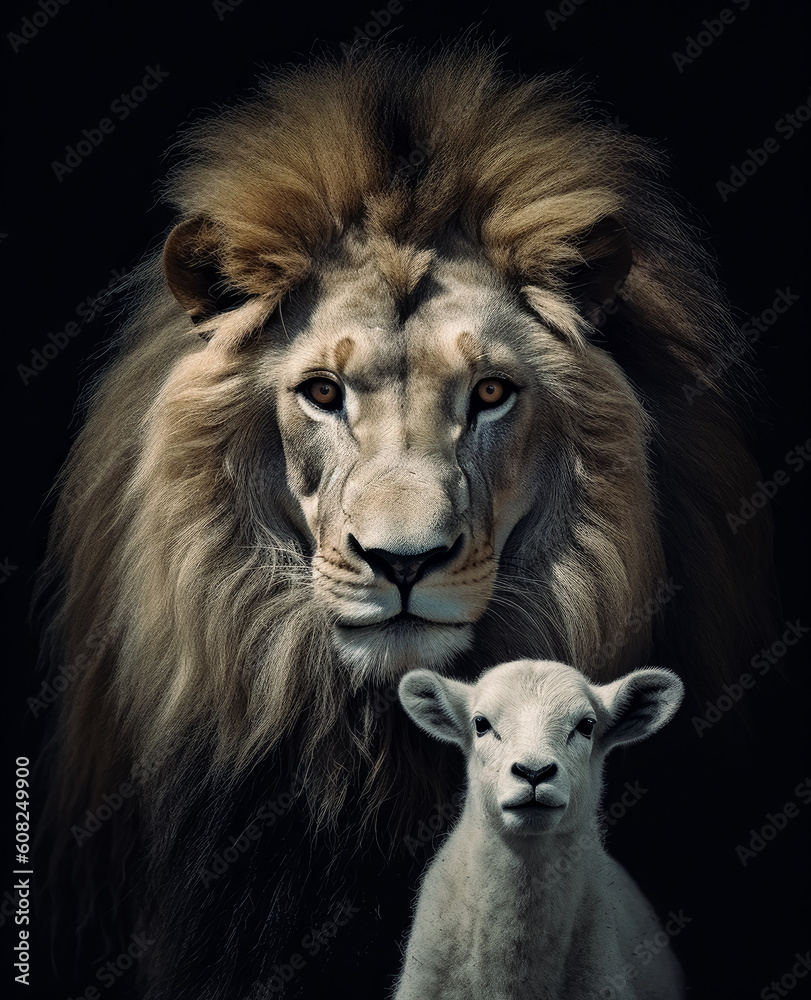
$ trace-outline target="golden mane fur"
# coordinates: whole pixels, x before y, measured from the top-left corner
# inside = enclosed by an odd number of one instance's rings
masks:
[[[181,216],[163,257],[145,266],[140,304],[123,335],[121,355],[103,376],[63,475],[45,579],[51,655],[63,662],[85,653],[89,660],[64,696],[59,727],[58,811],[77,817],[136,768],[148,770],[141,823],[156,823],[161,797],[177,796],[183,775],[226,793],[260,761],[275,758],[305,775],[315,825],[326,825],[346,844],[352,825],[373,825],[384,801],[400,819],[419,801],[443,799],[441,769],[424,763],[422,745],[380,690],[352,691],[328,640],[329,613],[313,601],[307,549],[290,527],[283,496],[284,466],[273,416],[256,378],[264,323],[283,319],[287,302],[350,233],[361,233],[404,309],[451,230],[482,256],[560,336],[560,405],[555,424],[581,462],[575,495],[558,497],[574,535],[552,578],[539,532],[520,568],[520,584],[538,615],[522,648],[506,652],[567,659],[604,681],[646,661],[676,668],[698,696],[733,675],[766,621],[759,581],[769,581],[767,518],[749,526],[745,546],[724,521],[758,473],[747,453],[717,355],[739,338],[706,261],[660,188],[657,158],[640,142],[597,121],[569,76],[517,80],[502,71],[492,50],[466,45],[426,60],[397,49],[362,50],[274,76],[256,97],[203,123],[186,135],[184,163],[169,180],[168,195]],[[640,521],[630,506],[621,538],[605,539],[600,511],[622,506],[622,482],[610,473],[642,455],[656,506]],[[485,635],[467,669],[510,657]],[[604,373],[615,363],[627,378],[628,391],[609,391]],[[629,409],[646,426],[644,441],[626,428]],[[631,271],[611,269],[626,240]],[[657,584],[670,578],[678,593],[656,600]],[[343,812],[355,787],[361,807],[350,821]],[[89,651],[86,638],[100,629],[106,642]],[[630,564],[616,558],[617,547],[636,551]],[[514,594],[506,565],[501,598]],[[704,390],[692,399],[684,390],[699,379]],[[606,350],[595,363],[594,343]]]

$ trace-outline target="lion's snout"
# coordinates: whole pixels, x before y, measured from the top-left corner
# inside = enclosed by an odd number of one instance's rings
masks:
[[[452,545],[440,544],[424,551],[415,553],[393,552],[383,548],[364,549],[351,533],[348,537],[349,546],[358,557],[366,561],[376,573],[381,573],[399,588],[405,608],[409,593],[414,584],[432,570],[447,567],[459,555],[464,543],[461,533]]]

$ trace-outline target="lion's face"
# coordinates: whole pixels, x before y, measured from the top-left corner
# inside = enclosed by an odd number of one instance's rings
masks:
[[[494,587],[500,554],[511,532],[536,499],[540,457],[537,427],[544,406],[536,370],[540,325],[483,265],[457,260],[436,263],[422,300],[401,322],[385,283],[371,263],[349,272],[338,268],[323,279],[315,308],[278,324],[279,350],[272,363],[288,482],[300,509],[299,527],[310,540],[315,591],[332,615],[335,644],[356,677],[395,677],[413,663],[442,664],[471,644],[473,623],[483,614]]]

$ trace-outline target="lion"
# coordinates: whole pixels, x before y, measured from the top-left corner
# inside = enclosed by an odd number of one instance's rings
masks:
[[[84,921],[108,932],[107,954],[141,934],[142,997],[205,998],[316,994],[343,960],[360,994],[395,971],[406,903],[402,833],[450,795],[461,775],[411,727],[394,704],[398,680],[415,665],[470,679],[498,661],[531,657],[569,662],[600,683],[650,662],[677,670],[697,699],[736,674],[740,659],[768,628],[769,520],[761,516],[740,545],[724,519],[758,476],[737,413],[733,370],[714,361],[742,341],[706,257],[662,188],[660,162],[647,145],[598,121],[571,76],[512,77],[491,48],[465,42],[427,57],[393,46],[363,48],[276,74],[256,96],[192,128],[166,191],[179,216],[160,256],[146,262],[117,356],[95,386],[86,421],[62,474],[42,589],[53,660],[84,662],[61,702],[51,801],[54,880],[74,880]],[[315,963],[304,941],[327,951],[327,923],[341,940]],[[115,795],[124,803],[101,822],[99,805]]]

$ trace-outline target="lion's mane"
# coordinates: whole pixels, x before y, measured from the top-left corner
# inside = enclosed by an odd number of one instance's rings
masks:
[[[570,659],[604,680],[644,661],[675,667],[698,695],[732,676],[765,627],[770,525],[762,516],[737,538],[725,522],[759,475],[743,442],[730,388],[742,343],[704,254],[662,191],[657,158],[644,144],[599,122],[569,77],[513,80],[490,50],[465,45],[427,62],[405,51],[383,48],[280,73],[256,97],[193,128],[167,191],[185,223],[169,240],[162,274],[158,260],[145,266],[140,304],[121,337],[121,354],[101,380],[63,475],[42,590],[52,660],[83,663],[62,700],[53,809],[61,832],[134,774],[141,792],[77,853],[114,869],[105,903],[158,941],[148,953],[153,996],[236,996],[285,952],[289,899],[303,892],[312,858],[300,840],[309,823],[338,859],[372,829],[388,854],[402,829],[448,795],[447,776],[391,703],[390,690],[352,692],[328,640],[329,615],[313,599],[307,551],[290,527],[281,498],[284,469],[273,413],[256,384],[257,330],[309,276],[315,258],[354,225],[385,248],[389,281],[406,295],[413,262],[453,226],[569,340],[567,377],[576,390],[560,420],[586,464],[576,496],[557,500],[570,507],[571,549],[550,578],[541,536],[528,546],[520,583],[537,613],[515,646],[492,641],[484,627],[469,670],[515,653]],[[637,560],[664,583],[659,598],[615,599],[628,579],[610,585],[610,540],[591,545],[602,529],[601,507],[623,502],[601,464],[622,464],[637,445],[622,437],[624,399],[605,392],[577,352],[585,327],[576,289],[613,254],[617,225],[628,240],[633,266],[601,315],[590,312],[591,332],[622,368],[648,416],[646,454],[656,505],[657,546],[641,544]],[[261,802],[289,793],[296,802],[274,828],[273,863],[262,876],[258,850],[206,886],[199,874],[250,820]],[[313,914],[340,898],[348,867],[335,861],[335,880],[309,889]]]

